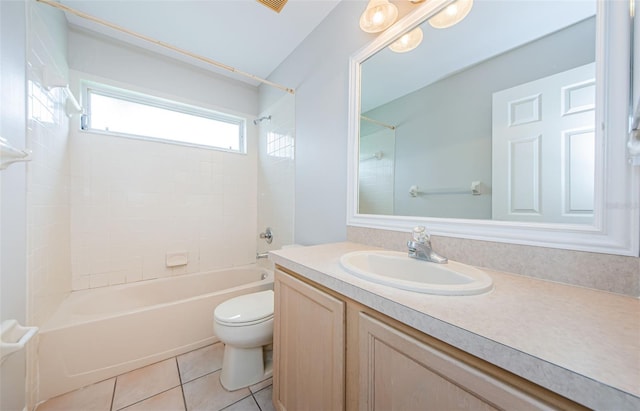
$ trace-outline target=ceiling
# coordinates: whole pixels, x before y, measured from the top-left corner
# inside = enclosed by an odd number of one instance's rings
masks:
[[[82,12],[122,27],[126,29],[216,61],[262,78],[267,78],[278,66],[320,23],[341,0],[289,0],[279,14],[254,0],[63,0],[59,2]],[[71,14],[66,13],[69,24],[93,31],[185,61],[207,69],[258,86],[257,81],[169,51],[164,48]]]

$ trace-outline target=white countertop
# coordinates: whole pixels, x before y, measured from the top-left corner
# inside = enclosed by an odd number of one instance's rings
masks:
[[[494,288],[490,293],[474,296],[437,296],[401,290],[373,283],[353,276],[340,268],[339,259],[344,253],[377,248],[354,243],[346,242],[307,247],[291,248],[270,252],[273,262],[404,323],[590,408],[610,410],[640,410],[640,299],[485,269],[494,281]]]

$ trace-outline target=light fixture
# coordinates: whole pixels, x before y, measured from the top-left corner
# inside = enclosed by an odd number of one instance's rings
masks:
[[[367,33],[377,33],[383,31],[392,25],[395,21],[398,15],[398,8],[387,0],[370,0],[365,10],[360,17],[360,28]]]
[[[420,27],[419,27],[407,33],[406,33],[388,47],[393,51],[398,53],[402,53],[410,51],[414,49],[422,42],[423,38],[423,33]]]
[[[429,23],[435,28],[445,28],[453,26],[465,18],[470,11],[473,5],[473,0],[458,0],[448,6],[429,20]]]

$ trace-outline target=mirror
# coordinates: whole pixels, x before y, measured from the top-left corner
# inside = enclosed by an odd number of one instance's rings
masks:
[[[445,29],[433,28],[428,20],[419,26],[426,39],[414,50],[400,54],[386,46],[361,64],[361,103],[359,193],[359,211],[364,214],[386,214],[414,216],[592,224],[593,220],[595,124],[595,0],[568,2],[520,2],[476,1],[467,17],[454,26]]]
[[[637,224],[614,234],[611,230],[621,218],[638,220],[632,201],[638,190],[632,183],[639,173],[625,164],[624,151],[609,159],[611,146],[625,142],[630,80],[613,74],[615,67],[629,73],[629,49],[619,46],[612,48],[611,27],[628,23],[629,13],[621,3],[591,0],[557,2],[476,0],[470,13],[460,23],[442,30],[431,26],[428,19],[451,1],[432,0],[391,28],[351,60],[349,225],[402,229],[424,223],[436,234],[622,254],[637,255]],[[416,49],[405,53],[394,53],[387,45],[416,26],[423,30],[423,41]],[[616,39],[629,44],[629,26]],[[613,196],[618,196],[618,210],[611,206]],[[607,181],[618,181],[616,189],[608,186]],[[608,124],[604,131],[595,124]],[[611,108],[623,111],[614,115]]]

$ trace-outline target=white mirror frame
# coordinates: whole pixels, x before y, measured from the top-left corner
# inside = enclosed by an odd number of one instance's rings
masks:
[[[596,147],[595,209],[593,225],[553,224],[441,218],[371,215],[358,213],[358,167],[359,151],[361,63],[381,49],[387,46],[402,33],[415,27],[453,0],[432,0],[421,5],[350,58],[347,208],[347,225],[397,231],[410,231],[415,225],[425,225],[432,234],[452,237],[632,256],[639,256],[640,230],[640,167],[632,167],[627,160],[626,142],[628,138],[631,109],[631,28],[633,24],[629,10],[629,2],[598,0],[596,44],[596,123],[602,126],[597,128],[596,141],[604,142]]]

